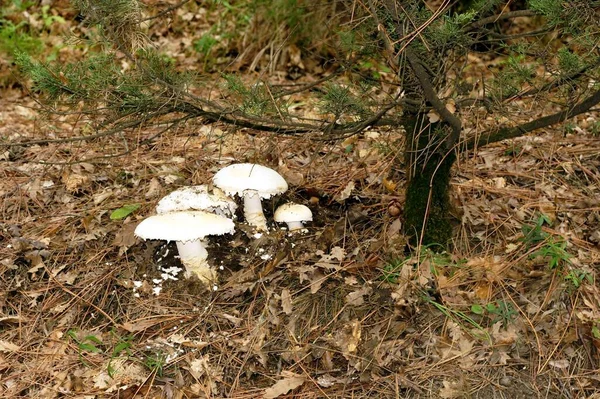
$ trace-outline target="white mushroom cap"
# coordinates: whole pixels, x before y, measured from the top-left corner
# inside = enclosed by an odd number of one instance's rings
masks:
[[[308,221],[312,221],[312,212],[308,207],[304,205],[291,203],[287,203],[277,208],[274,214],[274,221],[281,223],[286,222],[290,231],[297,230],[303,228],[302,222]]]
[[[189,211],[185,212],[173,212],[152,216],[141,222],[136,228],[134,234],[143,239],[157,239],[171,241],[176,241],[180,259],[186,270],[185,277],[196,275],[203,283],[207,284],[216,281],[216,270],[210,267],[207,261],[208,253],[204,245],[203,238],[209,235],[220,235],[234,232],[234,225],[233,221],[225,217],[203,211]]]
[[[274,195],[282,193],[286,191],[288,187],[287,182],[275,171],[267,167],[255,164],[244,163],[242,164],[233,164],[217,172],[213,178],[214,185],[220,188],[228,194],[242,196],[244,199],[244,216],[247,222],[258,230],[267,231],[266,219],[262,210],[261,198],[269,198]]]
[[[186,212],[174,212],[157,215],[152,216],[142,221],[136,228],[134,234],[143,239],[155,239],[171,241],[190,241],[204,238],[209,235],[220,235],[234,232],[234,225],[233,221],[225,217],[202,211],[188,211]]]
[[[245,191],[250,190],[254,191],[262,198],[269,198],[274,195],[280,194],[288,190],[288,185],[281,175],[272,169],[261,165],[248,163],[243,163],[239,164],[233,164],[226,167],[217,172],[213,178],[213,183],[229,195],[236,195],[243,196]]]
[[[156,213],[161,214],[172,212],[198,210],[202,210],[224,216],[230,216],[234,215],[237,208],[237,204],[220,190],[218,188],[214,189],[212,194],[210,193],[207,185],[200,185],[180,188],[172,192],[160,200],[156,208]]]
[[[301,222],[308,221],[312,221],[312,214],[311,210],[307,206],[299,204],[287,203],[277,208],[274,214],[274,220],[279,223],[300,221]]]

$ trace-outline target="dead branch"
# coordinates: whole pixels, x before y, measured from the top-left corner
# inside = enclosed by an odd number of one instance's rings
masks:
[[[443,120],[451,126],[453,132],[445,139],[445,145],[446,149],[452,148],[459,138],[462,130],[462,123],[459,118],[454,115],[447,109],[445,104],[441,101],[434,89],[428,74],[423,67],[419,59],[408,46],[405,50],[406,57],[422,88],[425,99],[430,103]]]
[[[508,139],[519,137],[529,132],[563,122],[575,116],[589,111],[594,106],[600,103],[600,89],[576,105],[569,109],[565,110],[543,117],[534,120],[514,127],[506,127],[485,132],[479,136],[466,142],[464,149],[469,150],[482,146]]]
[[[520,17],[533,16],[538,15],[538,13],[532,10],[518,10],[514,11],[506,12],[499,14],[483,18],[468,25],[466,27],[464,30],[465,32],[469,32],[480,28],[488,24],[497,22],[503,20]]]

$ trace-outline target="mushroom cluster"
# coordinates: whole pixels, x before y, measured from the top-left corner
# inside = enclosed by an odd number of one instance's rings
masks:
[[[206,249],[206,237],[212,235],[233,234],[235,227],[234,222],[237,205],[228,195],[243,197],[245,221],[259,231],[268,231],[267,222],[263,212],[261,200],[283,193],[288,189],[287,182],[276,171],[261,165],[246,163],[228,165],[213,176],[214,187],[212,193],[206,185],[184,187],[174,191],[160,200],[156,207],[156,214],[142,221],[135,229],[135,235],[144,240],[150,239],[176,241],[180,259],[186,270],[185,277],[195,275],[206,285],[216,282],[216,271],[208,262],[208,253]],[[274,213],[274,220],[279,223],[287,223],[289,231],[303,229],[302,222],[312,221],[312,214],[309,208],[303,205],[289,203],[279,207]]]

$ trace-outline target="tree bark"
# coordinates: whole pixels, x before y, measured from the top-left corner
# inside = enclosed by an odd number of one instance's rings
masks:
[[[451,169],[456,159],[455,151],[446,149],[444,144],[452,129],[450,125],[441,121],[433,124],[429,123],[428,115],[424,113],[409,115],[405,124],[407,133],[406,164],[408,169],[407,173],[409,181],[407,186],[404,213],[405,233],[410,239],[411,245],[435,246],[437,250],[443,250],[450,244],[452,235],[449,194]]]

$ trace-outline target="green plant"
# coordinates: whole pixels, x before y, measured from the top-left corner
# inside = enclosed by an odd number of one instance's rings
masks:
[[[398,284],[402,267],[406,263],[406,259],[400,259],[396,258],[391,260],[385,264],[382,271],[381,280],[393,284]]]
[[[322,96],[320,108],[323,113],[327,113],[333,115],[336,120],[344,115],[357,116],[365,116],[369,114],[368,108],[360,96],[354,94],[348,87],[337,84],[329,84],[324,88],[326,93]]]
[[[471,307],[471,312],[478,315],[486,315],[491,319],[492,323],[501,322],[505,326],[517,316],[518,312],[513,307],[512,303],[499,300],[497,301],[491,302],[483,306],[479,304],[473,304]]]
[[[83,357],[84,352],[100,354],[106,352],[99,346],[107,346],[96,335],[90,334],[86,335],[82,338],[78,338],[78,333],[74,328],[67,331],[67,336],[76,343],[78,350],[79,357],[83,364],[87,365]],[[110,354],[110,359],[107,366],[107,371],[109,376],[113,377],[115,373],[115,369],[112,365],[113,361],[124,352],[129,356],[131,355],[131,351],[133,336],[119,336],[114,329],[111,331],[111,335],[116,338],[116,342]]]
[[[563,130],[565,134],[572,134],[576,132],[576,124],[572,122],[568,122],[563,125]]]
[[[491,343],[491,338],[489,334],[485,329],[485,328],[478,323],[472,318],[463,312],[458,310],[453,309],[442,304],[436,301],[427,294],[424,294],[423,298],[425,302],[430,304],[436,308],[447,317],[451,319],[468,332],[473,335],[471,331],[466,327],[465,323],[475,328],[480,334],[480,336],[475,335],[476,338],[480,338],[482,337],[486,340]]]
[[[219,41],[210,33],[206,33],[198,39],[193,42],[193,46],[194,50],[206,57],[208,56],[212,49]]]
[[[37,54],[41,52],[43,48],[43,44],[41,40],[33,36],[29,33],[28,24],[24,21],[20,22],[16,25],[11,21],[4,19],[0,19],[0,52],[13,56],[18,51],[24,52],[28,54]]]
[[[465,259],[454,260],[450,254],[444,251],[442,252],[436,252],[431,248],[433,245],[421,247],[421,252],[418,257],[414,256],[411,256],[403,258],[394,258],[388,261],[384,266],[382,270],[381,280],[394,284],[398,283],[402,267],[409,262],[414,266],[416,265],[417,261],[421,264],[427,264],[429,267],[429,271],[434,275],[438,275],[438,269],[442,268],[446,268],[448,274],[452,276],[453,269],[461,267],[466,261]]]
[[[592,327],[591,331],[594,338],[599,339],[600,339],[600,329],[596,323],[592,326]]]
[[[533,246],[545,240],[549,235],[541,229],[545,225],[550,225],[551,221],[548,216],[544,214],[540,214],[535,222],[534,226],[528,225],[523,225],[522,228],[523,237],[521,239],[527,247]]]
[[[576,289],[580,287],[583,283],[587,281],[588,283],[593,284],[594,280],[593,276],[588,272],[584,270],[572,269],[564,276],[565,281],[567,281],[572,287]]]
[[[12,6],[5,7],[0,10],[0,52],[4,53],[12,57],[16,52],[23,52],[32,55],[36,55],[42,52],[43,48],[43,43],[38,36],[41,33],[39,28],[37,29],[26,19],[22,18],[22,13],[36,4],[34,2],[18,0],[12,0]],[[50,11],[50,5],[44,5],[38,11],[34,8],[29,11],[31,20],[41,20],[43,28],[47,29],[56,23],[62,24],[66,21],[60,16],[52,15]]]
[[[124,352],[129,356],[131,356],[131,351],[133,335],[121,336],[114,330],[111,330],[111,334],[117,341],[113,349],[111,354],[111,358],[107,366],[107,371],[110,377],[113,377],[115,373],[115,369],[112,365],[113,360],[120,356]]]
[[[41,10],[42,14],[41,16],[45,27],[48,28],[52,25],[56,23],[60,24],[64,24],[66,22],[64,18],[60,16],[56,15],[52,15],[49,11],[50,11],[50,5],[44,5]]]
[[[504,152],[504,155],[508,156],[512,156],[514,157],[518,156],[522,153],[523,149],[524,148],[520,145],[513,143],[511,147],[507,148]]]
[[[591,134],[595,136],[599,136],[600,134],[600,121],[595,121],[590,127],[589,129]]]
[[[11,2],[13,6],[16,10],[20,12],[24,11],[28,8],[36,4],[36,2],[35,1],[23,0],[12,0]]]
[[[113,211],[110,215],[110,219],[113,220],[118,220],[123,219],[140,208],[141,204],[127,204]]]
[[[568,243],[561,237],[556,237],[552,236],[543,230],[543,226],[552,224],[549,217],[543,214],[540,214],[533,225],[523,225],[522,230],[523,236],[520,240],[524,243],[527,248],[537,246],[536,250],[530,254],[530,258],[540,257],[547,260],[549,269],[555,269],[568,263],[571,256],[566,250]]]
[[[533,258],[539,256],[547,260],[548,267],[552,270],[561,267],[565,264],[570,263],[571,256],[566,250],[567,242],[559,238],[556,242],[554,237],[548,237],[541,247],[530,255]]]
[[[582,68],[584,64],[579,56],[567,48],[562,48],[557,52],[557,56],[561,75],[567,77],[575,73]]]
[[[103,351],[97,345],[102,345],[102,341],[96,336],[92,334],[85,335],[83,338],[78,338],[77,331],[73,329],[67,330],[67,336],[73,340],[77,344],[79,358],[82,363],[87,366],[88,365],[83,356],[84,352],[93,353],[100,353]]]
[[[144,361],[145,366],[159,377],[163,377],[164,367],[167,362],[167,358],[165,354],[159,351],[160,352],[153,353],[147,356]]]

